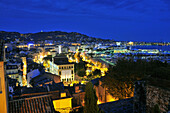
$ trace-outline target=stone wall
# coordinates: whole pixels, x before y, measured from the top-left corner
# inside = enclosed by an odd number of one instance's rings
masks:
[[[135,83],[134,100],[134,111],[132,112],[137,113],[153,113],[153,110],[154,106],[158,106],[160,111],[160,113],[168,113],[166,112],[170,111],[170,91],[169,86],[167,87],[162,87],[162,86],[163,82],[161,85],[158,83],[162,83],[160,82],[155,83],[153,85],[152,82],[147,81],[147,83],[144,79],[143,81],[138,81]],[[160,85],[161,87],[159,87]]]
[[[165,112],[167,113],[168,111],[168,106],[170,103],[170,91],[162,88],[150,85],[147,85],[146,100],[147,113],[151,112],[153,108],[156,104],[158,105],[161,112]]]
[[[133,112],[136,113],[146,113],[146,82],[144,81],[137,81],[135,84],[134,97],[134,99],[133,110],[134,108]]]

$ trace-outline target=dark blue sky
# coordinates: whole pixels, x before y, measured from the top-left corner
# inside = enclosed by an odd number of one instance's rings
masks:
[[[33,32],[48,31],[53,31],[58,30],[71,32],[73,31],[82,33],[99,38],[111,39],[125,41],[170,41],[170,0],[0,0],[0,30],[9,31],[15,31],[23,33]]]

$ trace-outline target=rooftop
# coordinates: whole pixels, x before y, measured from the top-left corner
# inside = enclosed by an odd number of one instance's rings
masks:
[[[103,104],[99,104],[99,108],[106,113],[133,113],[133,98],[128,98],[130,99],[125,99],[112,102],[105,103]]]
[[[26,113],[24,112],[37,113],[37,112],[40,113],[38,112],[45,113],[53,113],[55,111],[54,108],[52,101],[51,96],[43,95],[44,96],[40,96],[28,98],[22,99],[11,101],[9,101],[9,113],[23,113],[21,112]]]
[[[64,56],[56,56],[58,57],[54,57],[54,63],[58,65],[70,64],[74,64],[69,62],[68,63],[68,58]]]
[[[40,84],[44,84],[51,81],[53,82],[54,81],[56,83],[60,82],[60,76],[57,76],[57,75],[45,72],[46,73],[43,73],[31,79],[31,84],[35,86],[39,85]]]
[[[41,95],[50,93],[55,92],[65,91],[64,90],[64,86],[62,82],[58,83],[56,83],[45,85],[41,87],[30,87],[32,88],[23,87],[17,88],[14,93],[14,98],[17,99],[21,97],[31,97]]]

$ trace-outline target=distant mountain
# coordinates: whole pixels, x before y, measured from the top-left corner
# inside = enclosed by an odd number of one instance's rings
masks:
[[[7,41],[7,42],[9,41],[13,41],[17,39],[19,39],[21,41],[43,41],[48,40],[61,41],[78,42],[83,42],[81,41],[87,42],[105,41],[103,42],[108,41],[110,40],[107,40],[99,38],[90,37],[86,35],[80,33],[74,32],[68,32],[56,31],[46,32],[30,33],[22,34],[18,32],[10,32],[0,31],[0,39],[3,39]]]

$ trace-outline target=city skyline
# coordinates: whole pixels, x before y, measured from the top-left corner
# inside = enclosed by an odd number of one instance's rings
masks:
[[[42,30],[46,32],[49,31],[56,31],[77,32],[85,34],[93,37],[107,39],[111,39],[121,41],[154,41],[158,42],[162,41],[170,41],[170,34],[168,30],[170,25],[169,10],[170,2],[163,0],[158,0],[154,1],[150,0],[123,0],[119,1],[101,0],[89,0],[85,1],[79,0],[72,1],[70,0],[64,1],[60,1],[48,0],[42,1],[38,0],[24,1],[16,0],[18,1],[7,0],[9,1],[2,0],[0,3],[0,12],[1,16],[0,29],[2,31],[13,31],[23,33],[32,33],[39,32]]]
[[[170,22],[170,0],[79,0],[0,0],[0,91],[0,113],[82,113],[170,113]]]

